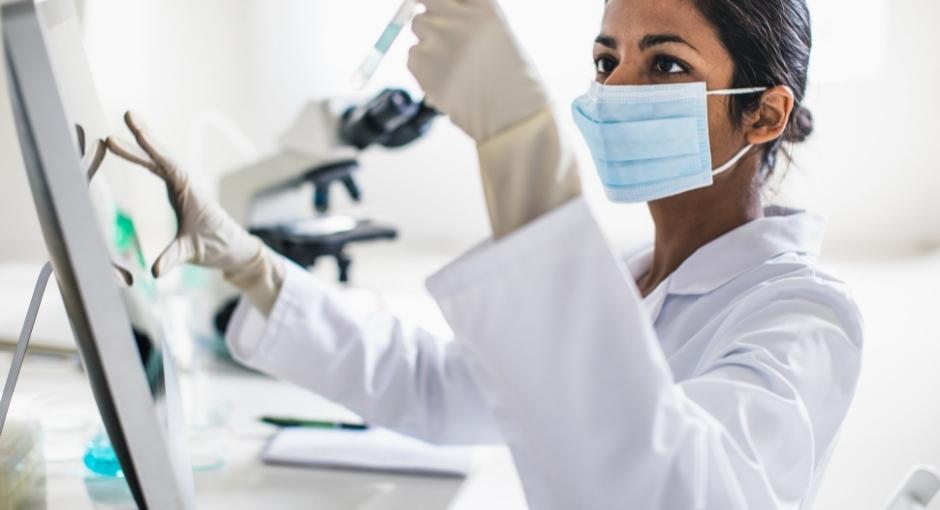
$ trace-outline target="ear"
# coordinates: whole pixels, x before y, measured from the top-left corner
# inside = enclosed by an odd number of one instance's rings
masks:
[[[744,128],[746,137],[750,144],[759,145],[771,142],[783,136],[788,124],[795,105],[795,97],[793,91],[788,86],[778,86],[766,91],[762,95],[760,105],[752,112],[746,115]]]

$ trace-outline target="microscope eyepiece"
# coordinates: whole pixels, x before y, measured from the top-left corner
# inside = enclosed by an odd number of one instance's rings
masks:
[[[438,112],[423,102],[415,102],[406,91],[399,89],[387,89],[362,106],[350,108],[343,116],[340,128],[340,137],[344,142],[361,150],[376,144],[392,148],[404,146],[425,135]]]

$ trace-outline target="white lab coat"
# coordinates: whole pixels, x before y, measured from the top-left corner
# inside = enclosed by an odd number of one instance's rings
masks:
[[[267,320],[244,300],[235,314],[228,339],[233,355],[243,363],[343,403],[370,422],[439,444],[505,442],[510,447],[531,509],[808,509],[856,387],[861,362],[862,332],[860,314],[844,285],[818,269],[814,259],[822,239],[822,220],[807,213],[770,208],[767,217],[751,222],[701,248],[647,298],[641,300],[633,281],[649,269],[650,249],[624,261],[611,250],[583,199],[575,199],[501,240],[483,244],[431,278],[427,284],[456,335],[450,344],[384,313],[361,316],[303,270],[290,265],[275,307]]]

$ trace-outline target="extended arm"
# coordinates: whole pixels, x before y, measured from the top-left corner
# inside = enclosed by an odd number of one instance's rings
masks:
[[[159,150],[134,116],[129,111],[124,117],[139,149],[114,137],[107,139],[108,149],[121,158],[147,169],[165,183],[168,197],[177,217],[178,231],[176,236],[156,261],[152,269],[154,277],[162,277],[178,265],[189,263],[221,270],[227,281],[237,287],[264,313],[269,312],[282,285],[284,260],[236,222],[217,204],[195,189],[188,173]]]
[[[475,382],[468,371],[462,349],[458,344],[446,342],[387,313],[360,310],[346,303],[342,296],[324,287],[306,271],[288,262],[283,287],[270,314],[266,317],[245,301],[241,303],[230,326],[227,340],[233,355],[246,365],[315,392],[344,405],[371,423],[431,442],[445,444],[475,444],[500,442],[501,438]]]
[[[114,138],[107,140],[110,150],[121,157],[148,169],[164,181],[179,222],[179,233],[153,266],[154,275],[162,276],[178,264],[189,263],[223,270],[226,279],[246,294],[230,326],[227,339],[234,355],[245,364],[330,398],[352,409],[373,423],[433,442],[466,444],[494,442],[500,439],[476,386],[465,366],[459,345],[446,343],[421,329],[408,327],[400,319],[384,313],[361,313],[344,303],[341,297],[321,286],[312,275],[275,254],[228,216],[218,205],[195,190],[187,173],[158,151],[130,113],[125,119],[143,154]]]

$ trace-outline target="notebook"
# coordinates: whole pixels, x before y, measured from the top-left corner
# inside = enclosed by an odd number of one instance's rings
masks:
[[[330,430],[303,428],[287,428],[276,434],[269,442],[262,454],[262,459],[265,463],[273,465],[335,469],[454,478],[465,478],[472,468],[474,448],[468,447],[439,447],[380,428],[371,428],[365,431]]]

